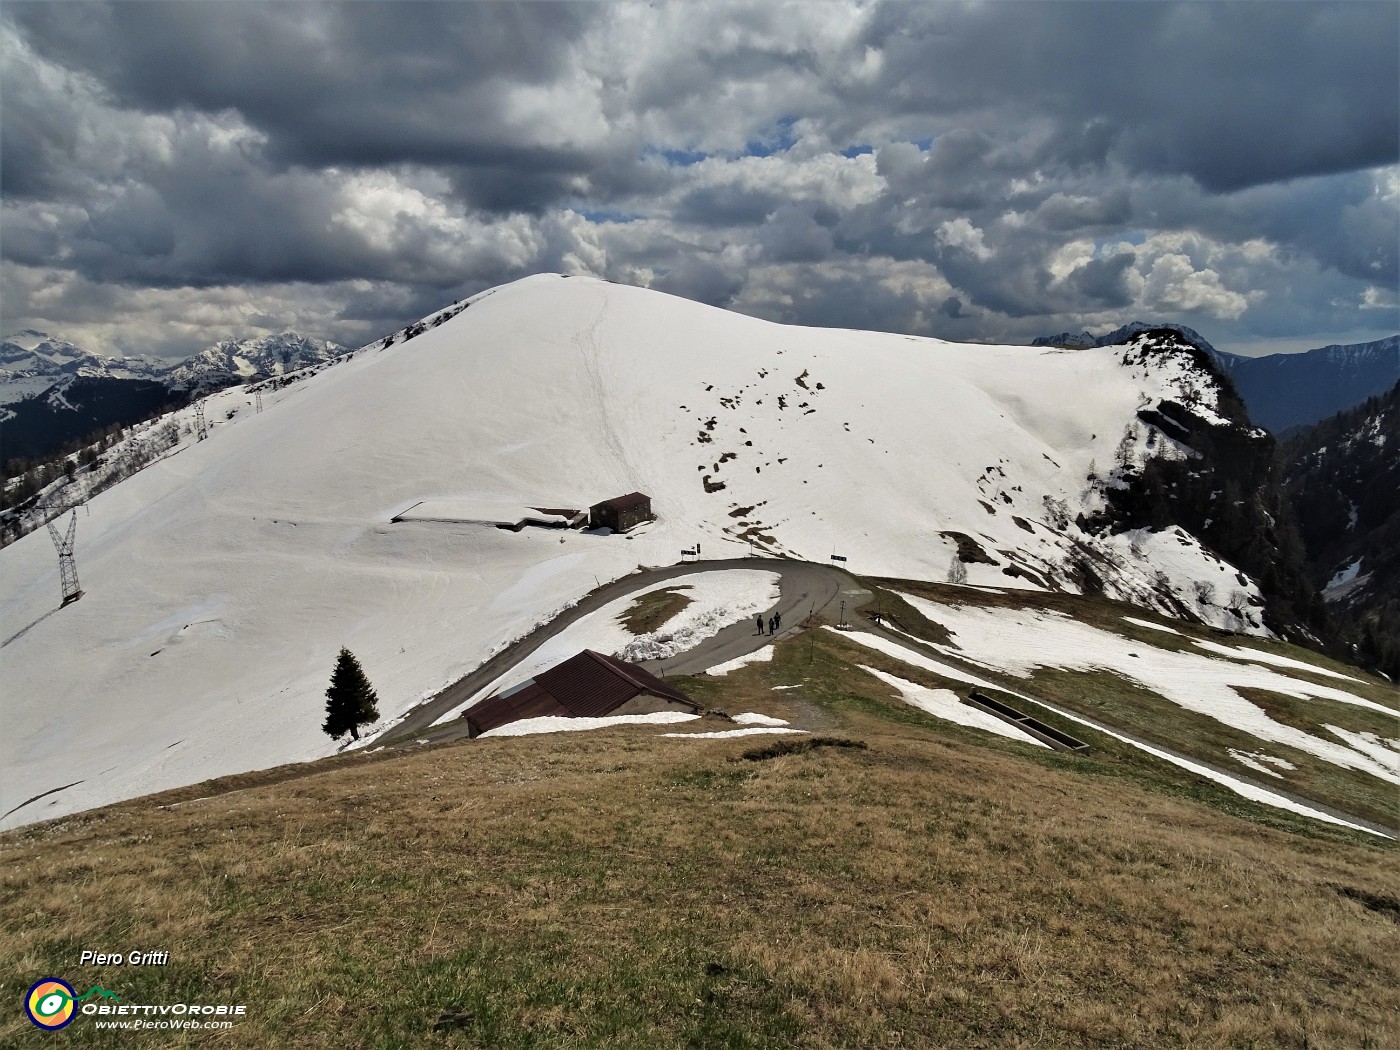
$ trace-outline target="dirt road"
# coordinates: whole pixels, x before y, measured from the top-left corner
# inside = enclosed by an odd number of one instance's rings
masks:
[[[571,624],[606,605],[659,582],[697,573],[738,569],[759,569],[779,575],[780,600],[764,614],[781,613],[783,624],[779,638],[800,631],[799,624],[810,615],[822,613],[835,602],[845,601],[848,614],[869,599],[870,593],[844,571],[818,564],[777,558],[748,558],[686,563],[635,573],[596,589],[563,614],[506,649],[414,709],[373,741],[375,745],[397,746],[426,739],[438,744],[467,734],[465,722],[458,720],[435,728],[432,723],[486,687]],[[655,674],[675,675],[694,674],[721,663],[752,652],[774,641],[768,634],[757,635],[754,621],[746,617],[683,654],[661,661],[645,661],[640,665]]]

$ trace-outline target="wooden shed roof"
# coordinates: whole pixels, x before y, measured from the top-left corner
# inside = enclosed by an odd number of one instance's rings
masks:
[[[604,501],[594,505],[591,509],[608,508],[619,510],[623,510],[650,503],[650,497],[640,492],[634,492]]]
[[[521,719],[549,716],[598,717],[607,715],[638,695],[647,694],[685,705],[696,711],[699,706],[682,693],[638,666],[589,650],[584,650],[575,656],[510,689],[487,698],[469,709],[465,715],[475,735]]]

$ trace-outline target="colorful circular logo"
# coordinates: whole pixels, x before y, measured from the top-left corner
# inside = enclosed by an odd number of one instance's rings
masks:
[[[71,985],[60,979],[50,977],[38,981],[30,988],[25,1001],[26,1014],[35,1025],[46,1030],[57,1030],[71,1023],[75,1015],[75,991]]]

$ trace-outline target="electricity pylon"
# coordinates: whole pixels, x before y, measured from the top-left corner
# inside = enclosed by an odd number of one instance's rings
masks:
[[[82,595],[73,554],[76,528],[76,511],[74,510],[65,536],[61,536],[58,530],[51,521],[46,524],[59,555],[62,593],[63,597],[62,605],[65,606],[79,599]]]

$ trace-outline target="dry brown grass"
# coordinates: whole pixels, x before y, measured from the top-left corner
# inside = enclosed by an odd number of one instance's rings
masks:
[[[781,646],[774,663],[685,684],[739,709],[762,710],[867,742],[868,750],[828,747],[751,763],[739,757],[760,740],[666,740],[653,728],[465,742],[377,762],[350,763],[163,809],[151,798],[0,837],[0,953],[10,962],[1,994],[14,1003],[33,980],[49,973],[114,989],[129,1002],[208,996],[249,1004],[249,1017],[222,1046],[674,1047],[1033,1046],[1393,1047],[1400,1008],[1400,927],[1388,905],[1400,901],[1397,850],[1322,828],[1314,838],[1261,826],[1112,772],[1113,754],[1067,758],[982,739],[881,700],[889,691],[823,642],[800,638]],[[159,970],[78,968],[85,947],[169,949],[173,965]],[[14,1010],[0,1022],[0,1044],[45,1043]],[[63,1039],[102,1042],[83,1019]],[[207,1043],[210,1037],[161,1035],[160,1045]],[[432,1031],[444,1012],[456,1015],[455,1027]]]
[[[642,635],[657,630],[691,603],[692,599],[683,592],[689,589],[685,584],[650,592],[637,598],[620,618],[624,626],[635,635]]]

